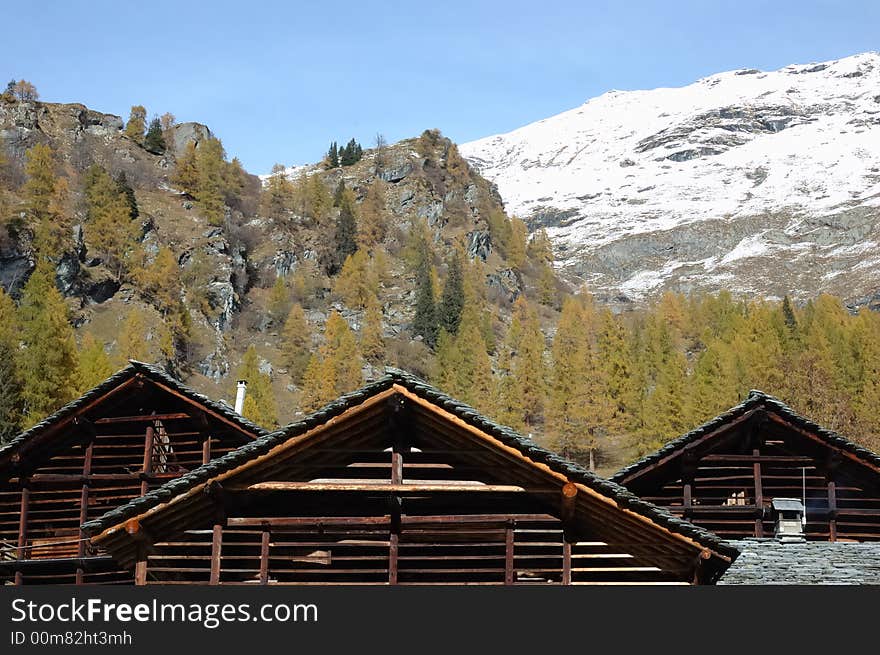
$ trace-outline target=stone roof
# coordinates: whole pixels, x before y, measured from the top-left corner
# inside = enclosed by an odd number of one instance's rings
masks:
[[[449,396],[409,373],[387,367],[384,376],[360,389],[344,395],[322,408],[298,421],[249,443],[190,472],[83,525],[82,529],[88,534],[94,535],[147,511],[163,502],[167,502],[197,485],[266,453],[276,446],[310,430],[396,384],[440,407],[518,451],[535,462],[542,463],[571,480],[582,484],[615,501],[621,506],[648,518],[655,523],[675,533],[692,539],[701,545],[729,557],[735,557],[739,552],[726,541],[711,532],[673,515],[666,510],[643,500],[619,484],[598,476],[579,465],[539,446],[531,440],[508,427],[500,425],[483,416],[473,408]]]
[[[761,408],[774,413],[784,418],[794,425],[815,435],[826,442],[829,446],[850,452],[863,460],[876,466],[880,466],[880,455],[852,442],[835,432],[824,428],[796,412],[780,400],[759,390],[752,390],[745,401],[689,432],[669,442],[659,449],[612,475],[610,479],[620,483],[647,466],[679,451],[692,442],[722,427],[727,423],[750,411]]]
[[[170,387],[196,404],[203,406],[231,421],[241,427],[243,431],[259,436],[267,434],[267,430],[260,427],[238,414],[226,404],[214,401],[188,387],[157,366],[130,359],[129,365],[115,373],[98,385],[28,429],[20,433],[0,449],[0,462],[37,436],[120,385],[135,375],[140,374],[147,378]]]
[[[730,542],[742,552],[739,556],[721,577],[717,584],[732,585],[810,584],[833,585],[880,585],[880,542],[855,543],[810,541],[783,543],[776,539],[764,539],[754,538]]]

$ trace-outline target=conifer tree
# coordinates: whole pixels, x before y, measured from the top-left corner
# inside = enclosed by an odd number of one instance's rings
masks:
[[[336,222],[335,236],[336,254],[336,260],[338,266],[358,250],[358,228],[353,194],[342,186],[342,193],[337,193],[338,200],[333,201],[340,209]]]
[[[290,292],[282,276],[276,275],[275,281],[271,290],[268,307],[268,313],[273,323],[277,326],[281,325],[282,321],[286,318],[290,310]]]
[[[384,239],[386,228],[386,202],[384,184],[381,180],[377,179],[369,187],[359,210],[358,231],[358,245],[367,250],[371,250]]]
[[[377,298],[379,290],[379,281],[371,259],[364,250],[359,250],[346,259],[334,286],[334,291],[341,296],[346,305],[353,309],[365,308],[369,302]]]
[[[382,312],[381,303],[374,297],[368,301],[365,310],[363,324],[360,336],[360,351],[365,359],[375,364],[383,360],[386,349],[383,335]]]
[[[56,181],[54,155],[53,150],[46,144],[37,144],[26,151],[25,173],[27,177],[23,190],[28,217],[34,226],[38,226],[50,218],[49,210],[55,188]]]
[[[79,368],[80,376],[78,393],[82,394],[96,386],[111,376],[114,371],[109,357],[105,351],[104,344],[95,339],[91,333],[87,333],[83,338],[79,354]]]
[[[201,143],[196,151],[196,166],[198,174],[197,200],[203,213],[211,225],[222,225],[225,215],[225,205],[224,200],[226,165],[225,154],[221,141],[215,138],[208,138]]]
[[[139,210],[134,190],[129,183],[125,171],[120,171],[116,179],[116,183],[119,190],[125,196],[129,209],[130,218],[133,220],[139,218]]]
[[[114,364],[117,369],[125,366],[129,360],[148,361],[152,359],[150,352],[150,341],[152,337],[147,325],[147,317],[145,311],[141,308],[136,306],[131,308],[120,328],[117,339],[117,351]]]
[[[186,143],[183,151],[177,159],[174,174],[172,178],[172,182],[187,194],[193,197],[198,197],[199,181],[199,173],[197,161],[197,150],[195,142],[191,140]]]
[[[87,226],[86,231],[87,240],[103,258],[108,268],[115,276],[117,280],[121,280],[127,267],[129,253],[134,247],[140,232],[140,225],[131,219],[131,207],[125,193],[120,191],[119,187],[100,166],[94,165],[86,173]]]
[[[303,377],[300,404],[302,411],[309,413],[313,412],[336,398],[334,373],[332,362],[327,362],[320,353],[316,352],[310,358]]]
[[[423,340],[429,347],[433,347],[437,341],[438,324],[436,314],[434,290],[427,242],[423,241],[416,272],[416,294],[415,313],[413,321],[413,330],[414,334],[422,336]]]
[[[311,329],[306,319],[302,306],[294,302],[285,321],[282,333],[282,341],[281,346],[282,360],[295,384],[301,383],[310,358],[312,343]]]
[[[464,303],[464,294],[462,264],[463,253],[457,248],[448,261],[446,280],[437,310],[437,319],[440,328],[445,329],[450,335],[455,335],[458,330]]]
[[[524,268],[526,262],[527,234],[527,228],[525,223],[519,218],[513,217],[510,221],[510,237],[507,249],[506,249],[508,261],[513,268],[520,271]]]
[[[136,105],[131,107],[130,115],[125,127],[125,135],[139,144],[143,144],[144,140],[144,133],[146,126],[146,109],[142,106]]]
[[[74,398],[77,389],[78,375],[78,359],[73,329],[68,320],[68,308],[54,284],[54,271],[48,264],[41,262],[24,287],[18,312],[20,329],[21,347],[17,352],[16,366],[23,386],[21,394],[26,422],[32,425]]]
[[[162,124],[158,117],[154,117],[150,122],[144,141],[144,148],[154,154],[165,154],[166,146]]]
[[[285,172],[284,164],[277,163],[272,167],[272,172],[261,194],[261,211],[264,215],[277,220],[281,219],[292,206],[294,192],[293,187]]]
[[[237,372],[236,380],[246,380],[248,385],[243,411],[243,415],[253,422],[267,429],[275,429],[278,423],[276,402],[269,375],[259,371],[259,358],[254,345],[250,345],[244,355],[240,366]]]
[[[357,388],[362,383],[362,360],[355,335],[346,321],[338,312],[334,311],[329,315],[325,328],[324,338],[325,342],[321,349],[321,355],[332,376],[335,394],[341,395]]]
[[[7,442],[22,429],[22,381],[19,375],[16,359],[19,348],[20,336],[15,304],[0,286],[0,444]]]
[[[327,158],[327,168],[329,169],[338,168],[340,164],[339,155],[339,151],[336,141],[332,142],[328,151]]]

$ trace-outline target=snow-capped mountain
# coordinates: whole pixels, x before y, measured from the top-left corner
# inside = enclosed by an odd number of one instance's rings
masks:
[[[824,63],[789,66],[777,71],[737,70],[707,77],[685,87],[606,93],[577,108],[507,133],[464,144],[460,151],[498,188],[509,212],[527,219],[532,228],[545,224],[557,248],[561,265],[587,282],[600,295],[640,298],[666,288],[725,288],[777,297],[785,293],[806,297],[825,290],[855,300],[877,293],[880,281],[880,53],[871,52]]]

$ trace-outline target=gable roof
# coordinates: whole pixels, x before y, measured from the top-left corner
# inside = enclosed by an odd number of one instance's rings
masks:
[[[16,453],[41,436],[82,410],[98,402],[104,397],[131,380],[139,376],[150,380],[171,389],[195,404],[201,406],[231,422],[245,432],[260,436],[269,432],[238,414],[229,406],[212,400],[180,382],[157,366],[134,360],[130,360],[129,364],[78,398],[68,403],[46,418],[19,434],[6,444],[0,448],[0,467]]]
[[[104,541],[125,522],[186,494],[194,488],[266,454],[274,448],[329,422],[372,397],[397,387],[451,414],[457,419],[489,436],[537,465],[542,465],[555,474],[582,485],[615,503],[620,508],[633,513],[653,524],[656,529],[669,531],[675,537],[709,550],[727,560],[737,557],[738,550],[714,534],[675,516],[663,509],[643,500],[616,483],[597,476],[579,465],[541,447],[522,435],[483,416],[470,406],[456,400],[412,375],[396,369],[387,368],[383,377],[353,392],[346,394],[310,415],[282,429],[264,436],[200,467],[82,526],[86,533],[93,536],[93,542]]]
[[[798,584],[880,584],[880,543],[873,542],[857,543],[833,542],[819,542],[783,543],[776,539],[764,539],[755,538],[732,542],[742,551],[740,555],[721,577],[717,584],[735,585]]]
[[[688,445],[750,414],[762,409],[778,416],[794,426],[815,436],[829,446],[848,453],[864,463],[876,469],[880,469],[880,455],[848,440],[836,432],[825,428],[796,412],[783,402],[775,397],[758,390],[752,390],[745,401],[687,433],[669,442],[656,451],[625,467],[610,477],[612,481],[622,484],[627,482],[651,465],[680,455]]]

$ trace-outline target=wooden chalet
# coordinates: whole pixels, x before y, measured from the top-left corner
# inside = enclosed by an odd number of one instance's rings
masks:
[[[595,585],[713,583],[739,552],[721,539],[550,452],[402,371],[388,370],[383,378],[341,398],[302,420],[226,454],[83,525],[95,548],[110,554],[124,567],[134,571],[136,584],[309,585],[365,584],[478,585],[549,584]]]
[[[806,518],[804,529],[806,539],[833,541],[880,541],[880,456],[845,439],[798,414],[777,399],[754,390],[743,403],[668,444],[656,452],[621,470],[611,478],[640,497],[727,539],[773,537],[776,519],[772,508],[774,499],[786,498],[803,500]]]
[[[81,533],[81,525],[265,434],[265,430],[247,421],[227,407],[192,391],[156,367],[133,361],[129,366],[0,448],[0,584],[132,583],[132,572],[120,566],[102,550],[91,548]]]

